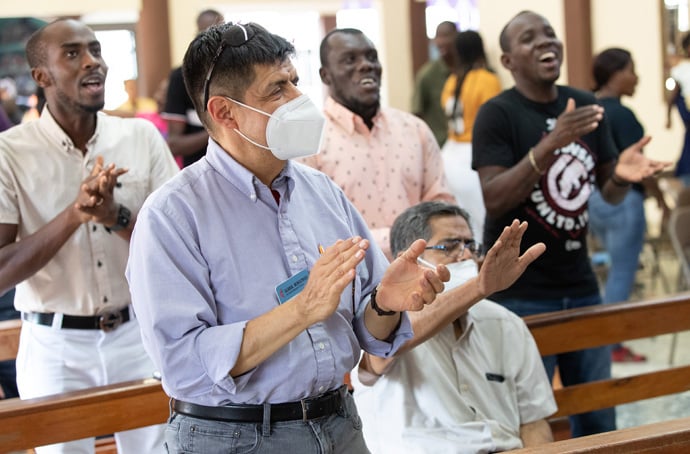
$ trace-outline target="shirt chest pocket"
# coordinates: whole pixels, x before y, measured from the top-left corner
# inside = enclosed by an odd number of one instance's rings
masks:
[[[122,204],[134,212],[138,212],[149,193],[148,179],[135,177],[125,178],[127,173],[119,178],[113,193],[116,202]]]

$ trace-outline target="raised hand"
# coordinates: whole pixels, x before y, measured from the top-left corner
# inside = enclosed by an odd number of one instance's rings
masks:
[[[339,240],[333,245],[325,249],[323,254],[315,263],[310,272],[308,280],[304,288],[292,301],[299,305],[299,309],[305,319],[310,321],[309,325],[326,319],[337,309],[342,292],[352,282],[356,275],[355,268],[364,258],[370,242],[357,236],[344,240]]]
[[[517,219],[512,221],[511,225],[504,227],[503,231],[493,246],[487,253],[479,272],[478,285],[480,292],[486,296],[505,289],[514,283],[522,274],[529,265],[545,251],[546,247],[543,243],[537,243],[528,248],[522,256],[520,256],[520,246],[522,238],[528,226],[527,222],[520,223]]]
[[[384,275],[379,285],[376,300],[378,305],[382,310],[405,311],[417,311],[422,309],[425,305],[433,302],[437,294],[443,291],[444,287],[443,282],[447,282],[451,276],[445,265],[438,265],[435,271],[419,265],[416,260],[424,251],[426,244],[425,240],[419,239],[414,242],[406,251],[398,256],[391,264]]]
[[[596,129],[603,117],[604,110],[602,106],[595,104],[587,105],[580,107],[576,107],[573,99],[569,98],[565,109],[558,118],[555,126],[548,136],[548,139],[552,142],[551,146],[554,150],[560,148],[569,144],[580,137],[589,133]]]
[[[103,156],[98,156],[94,166],[89,176],[82,181],[75,203],[75,207],[83,214],[83,218],[82,222],[93,221],[99,223],[112,224],[117,217],[118,206],[115,202],[113,196],[114,187],[116,186],[118,177],[127,172],[129,169],[122,168],[118,168],[113,164],[103,167]]]
[[[639,182],[646,178],[656,174],[665,168],[669,167],[672,163],[670,162],[651,160],[642,154],[642,148],[650,142],[651,137],[646,136],[624,150],[619,156],[614,172],[616,178],[629,182]]]

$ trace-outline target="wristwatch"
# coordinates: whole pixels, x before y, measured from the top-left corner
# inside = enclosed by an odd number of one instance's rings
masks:
[[[115,232],[122,230],[128,227],[130,223],[131,219],[131,211],[120,203],[118,211],[117,219],[115,224],[111,226],[106,226],[105,228],[108,233]]]

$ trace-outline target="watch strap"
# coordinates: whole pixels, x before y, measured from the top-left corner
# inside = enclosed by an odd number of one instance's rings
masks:
[[[115,232],[122,230],[128,227],[131,221],[131,212],[128,208],[121,204],[119,204],[117,219],[115,224],[111,226],[106,226],[105,228],[108,233]]]

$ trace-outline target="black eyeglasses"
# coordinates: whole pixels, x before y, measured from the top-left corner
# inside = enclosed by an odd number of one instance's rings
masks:
[[[203,89],[204,95],[203,110],[206,112],[209,95],[210,81],[217,62],[227,46],[234,47],[240,47],[248,41],[254,36],[254,32],[252,29],[240,24],[233,24],[223,34],[219,48],[215,54],[208,71],[205,79]]]
[[[482,253],[482,247],[481,243],[478,243],[473,240],[453,239],[448,239],[439,244],[431,246],[427,246],[425,250],[435,250],[442,251],[446,257],[456,253],[461,256],[467,248],[473,255],[480,256]]]

